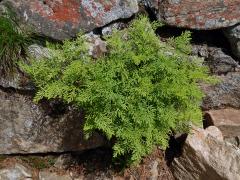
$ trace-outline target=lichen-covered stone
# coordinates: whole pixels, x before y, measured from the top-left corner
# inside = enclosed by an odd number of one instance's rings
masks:
[[[159,20],[163,20],[169,25],[194,29],[214,29],[232,26],[240,22],[240,0],[206,0],[202,1],[192,0],[146,0],[147,3],[151,8],[155,9]]]
[[[80,31],[90,31],[95,28],[103,26],[113,21],[118,19],[127,18],[131,17],[134,13],[138,12],[138,5],[137,0],[107,0],[109,1],[101,0],[3,0],[2,4],[10,4],[12,8],[17,14],[21,19],[24,24],[30,25],[32,29],[42,35],[50,37],[54,39],[61,40],[75,36]]]

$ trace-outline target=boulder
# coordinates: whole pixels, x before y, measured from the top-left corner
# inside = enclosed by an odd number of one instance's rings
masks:
[[[174,177],[178,180],[204,180],[208,179],[213,180],[236,180],[240,179],[240,149],[230,144],[223,141],[223,137],[220,130],[217,127],[211,126],[206,129],[194,128],[188,136],[183,146],[182,155],[174,159],[171,165],[171,167]]]
[[[52,104],[44,103],[37,105],[32,102],[32,96],[20,94],[13,92],[5,92],[0,89],[0,102],[1,100],[0,109],[0,154],[18,154],[41,153],[54,152],[77,151],[81,151],[102,146],[103,146],[105,141],[103,137],[95,133],[89,140],[84,140],[83,129],[83,118],[82,113],[79,113],[69,107],[64,109],[62,104]]]
[[[57,0],[53,1],[49,0],[3,0],[2,4],[10,6],[14,11],[20,18],[22,23],[29,26],[28,30],[29,29],[33,30],[39,34],[45,36],[58,40],[63,40],[67,38],[75,37],[78,32],[81,31],[87,32],[99,27],[101,27],[109,23],[118,19],[130,18],[133,14],[138,12],[138,5],[137,0],[111,0],[107,1],[99,0]]]
[[[235,56],[240,59],[240,26],[238,23],[238,25],[231,27],[228,28],[224,31],[226,36],[228,39],[232,47],[232,50]]]
[[[163,21],[169,25],[174,26],[195,29],[199,29],[206,30],[227,27],[234,25],[240,22],[240,11],[239,0],[212,0],[207,1],[185,0],[145,0],[147,5],[155,11],[157,16],[160,21]]]
[[[240,72],[236,72],[232,73],[228,73],[226,76],[218,76],[218,77],[220,81],[218,84],[214,85],[201,85],[202,89],[206,96],[205,97],[203,101],[202,108],[205,110],[214,109],[218,109],[226,107],[231,107],[236,109],[240,108]]]

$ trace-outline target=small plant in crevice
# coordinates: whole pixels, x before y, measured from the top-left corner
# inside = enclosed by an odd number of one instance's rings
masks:
[[[18,62],[26,60],[26,48],[29,43],[31,38],[30,37],[28,33],[26,33],[22,32],[18,25],[14,14],[10,11],[0,15],[0,67],[1,75],[9,75],[16,70]]]
[[[74,41],[67,41],[61,46],[52,47],[51,54],[51,58],[38,61],[34,61],[29,65],[22,65],[22,67],[33,79],[38,89],[35,98],[35,102],[45,98],[50,100],[55,99],[62,99],[65,103],[72,104],[79,108],[83,108],[86,114],[84,130],[87,138],[95,131],[101,131],[109,139],[114,139],[113,152],[114,158],[127,157],[127,163],[138,163],[141,159],[152,151],[155,146],[159,146],[164,149],[168,146],[169,135],[174,131],[178,131],[187,130],[192,123],[200,123],[203,114],[199,108],[203,95],[198,85],[199,82],[213,82],[215,79],[208,75],[208,69],[197,60],[189,60],[190,38],[190,33],[186,32],[181,36],[166,43],[160,41],[155,33],[158,23],[150,23],[146,17],[139,17],[128,28],[121,31],[116,31],[110,36],[106,38],[110,52],[95,61],[88,55],[86,39],[81,35]]]

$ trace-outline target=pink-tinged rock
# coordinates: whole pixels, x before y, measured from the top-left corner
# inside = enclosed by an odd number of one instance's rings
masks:
[[[183,146],[183,150],[181,156],[175,158],[171,165],[172,172],[176,180],[240,180],[240,149],[230,144],[223,141],[223,137],[220,130],[216,127],[212,126],[204,130],[205,129],[195,128],[193,129],[188,136]]]
[[[240,0],[201,0],[203,1],[195,0],[147,0],[150,7],[155,8],[157,12],[158,19],[165,21],[169,25],[194,29],[214,29],[226,27],[234,25],[240,22]]]
[[[229,109],[211,110],[207,112],[206,111],[207,123],[207,124],[212,125],[213,125],[219,128],[223,134],[223,136],[227,138],[231,137],[235,137],[240,136],[240,110],[236,109],[232,109],[228,108]]]
[[[85,31],[90,31],[95,28],[103,26],[115,20],[122,18],[127,18],[131,17],[134,13],[138,12],[138,7],[137,0],[70,0],[3,0],[2,4],[11,4],[12,9],[15,11],[22,20],[23,24],[32,26],[31,28],[42,35],[50,37],[54,39],[61,40],[75,36],[80,30]]]

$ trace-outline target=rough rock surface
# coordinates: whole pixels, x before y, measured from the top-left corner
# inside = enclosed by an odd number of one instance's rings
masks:
[[[0,169],[0,180],[31,180],[32,178],[32,174],[31,170],[30,170],[22,165],[18,163],[14,164],[14,165],[7,168]]]
[[[30,27],[40,34],[54,39],[61,40],[75,36],[80,30],[85,31],[90,31],[98,27],[101,27],[113,21],[118,19],[127,18],[131,17],[134,13],[138,12],[138,5],[137,0],[111,0],[107,1],[101,0],[3,0],[3,4],[9,3],[13,7],[24,24],[32,25]]]
[[[225,49],[214,47],[209,47],[206,45],[193,45],[192,52],[193,55],[196,55],[204,58],[205,59],[205,63],[210,69],[210,70],[212,73],[220,75],[221,74],[225,74],[229,72],[234,72],[238,70],[239,68],[239,64],[229,55],[225,53]]]
[[[1,69],[0,72],[0,87],[7,88],[12,88],[20,90],[33,90],[34,88],[33,84],[26,75],[27,74],[22,73],[20,70],[16,70],[12,75],[5,75],[1,74]]]
[[[240,22],[240,11],[239,0],[209,0],[205,1],[189,0],[146,0],[146,4],[147,4],[152,8],[156,9],[157,13],[158,19],[165,21],[169,25],[173,26],[189,28],[194,29],[214,29],[232,26]]]
[[[207,120],[209,125],[213,125],[219,128],[223,134],[224,137],[231,137],[240,136],[240,110],[228,108],[228,109],[211,110],[206,112],[207,116]]]
[[[219,76],[220,82],[216,85],[203,85],[202,88],[206,96],[204,99],[202,106],[205,110],[227,107],[237,108],[236,109],[240,108],[240,75],[239,71],[234,73],[229,73],[225,76]]]
[[[223,141],[223,137],[220,130],[217,127],[211,126],[205,130],[199,128],[195,128],[188,136],[183,147],[183,151],[181,157],[175,158],[171,166],[174,177],[178,180],[204,180],[208,179],[215,180],[236,180],[240,179],[240,149],[230,144]]]
[[[228,38],[230,43],[232,47],[233,52],[237,58],[238,57],[240,60],[240,26],[238,23],[238,25],[231,27],[226,30],[225,29],[225,33],[227,37]]]
[[[31,96],[28,96],[15,93],[8,93],[1,90],[0,91],[0,154],[12,154],[17,153],[21,154],[34,153],[59,152],[70,151],[79,151],[98,147],[104,144],[104,141],[102,137],[96,134],[87,141],[83,139],[82,127],[83,123],[81,114],[73,111],[75,110],[61,109],[56,110],[47,104],[37,105],[32,102]],[[59,108],[61,105],[55,105]]]

